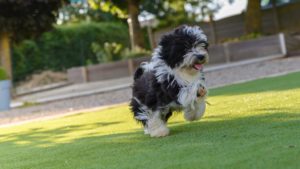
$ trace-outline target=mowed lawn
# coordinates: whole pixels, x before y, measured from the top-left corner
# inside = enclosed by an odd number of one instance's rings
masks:
[[[107,109],[95,112],[90,112],[73,115],[57,119],[39,122],[35,122],[8,128],[0,128],[0,169],[125,169],[158,169],[162,168],[175,169],[213,169],[220,168],[237,169],[258,168],[265,169],[300,168],[300,73],[293,73],[282,77],[268,78],[211,90],[209,100],[210,104],[204,117],[199,121],[190,123],[184,121],[180,113],[172,116],[169,124],[171,131],[171,135],[164,138],[151,138],[143,133],[138,124],[132,118],[129,109],[126,105]]]

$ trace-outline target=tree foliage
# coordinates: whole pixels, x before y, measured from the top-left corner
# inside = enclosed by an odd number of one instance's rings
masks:
[[[58,0],[0,0],[0,32],[7,32],[11,34],[15,40],[21,39],[27,37],[35,36],[39,34],[52,28],[52,24],[56,21],[57,11],[62,4],[68,1]]]
[[[92,8],[96,9],[100,9],[107,12],[110,12],[120,18],[124,18],[128,19],[129,31],[131,39],[131,42],[132,48],[139,47],[145,48],[145,42],[143,33],[141,29],[140,24],[138,20],[138,16],[140,13],[140,6],[142,1],[140,0],[121,0],[123,1],[117,0],[88,0],[88,1]]]
[[[107,7],[98,6],[95,1],[90,1],[90,4],[85,1],[77,1],[72,3],[71,3],[62,7],[59,11],[59,16],[58,21],[60,24],[69,23],[78,23],[84,21],[106,22],[110,22],[115,21],[122,20],[122,19],[115,15],[114,12],[110,11],[107,10]]]
[[[58,10],[67,0],[0,0],[0,52],[1,64],[8,74],[11,79],[12,77],[10,49],[11,40],[18,41],[30,37],[34,37],[52,28],[57,16]]]
[[[178,1],[172,0],[168,0],[162,1],[158,0],[150,1],[144,0],[141,6],[142,10],[148,11],[149,12],[155,15],[160,22],[159,27],[166,27],[172,25],[178,25],[184,23],[196,24],[198,22],[207,18],[208,15],[217,11],[221,8],[222,4],[217,0],[176,0]]]
[[[126,0],[92,0],[88,0],[88,3],[92,9],[98,9],[105,12],[109,12],[114,15],[118,17],[119,18],[123,18],[123,19],[128,17],[127,3]]]

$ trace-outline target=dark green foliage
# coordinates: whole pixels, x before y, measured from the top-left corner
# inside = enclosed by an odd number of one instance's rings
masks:
[[[19,40],[25,37],[29,37],[33,36],[38,35],[43,32],[52,28],[52,24],[55,22],[58,8],[62,6],[63,3],[68,1],[60,0],[0,0],[0,32],[8,32],[12,34],[14,39]]]
[[[99,63],[97,58],[93,51],[92,52],[91,43],[96,42],[103,45],[106,41],[110,43],[115,42],[121,44],[125,47],[129,46],[128,30],[125,24],[119,23],[83,23],[79,24],[59,26],[50,32],[45,33],[38,39],[34,41],[24,41],[18,45],[15,45],[13,52],[14,80],[18,81],[35,72],[47,69],[58,71],[65,70],[72,67],[86,65],[87,63],[92,64]]]
[[[36,42],[29,40],[25,40],[19,45],[14,47],[13,52],[13,74],[14,80],[20,80],[24,78],[28,75],[32,73],[36,70],[42,70],[44,65],[43,60],[40,49],[39,48]]]
[[[6,73],[4,69],[0,67],[0,82],[2,80],[6,80],[8,78]]]

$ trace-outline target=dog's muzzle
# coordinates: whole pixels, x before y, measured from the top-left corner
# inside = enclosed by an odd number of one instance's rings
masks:
[[[192,67],[197,70],[202,70],[203,68],[203,64],[206,63],[206,59],[205,55],[199,54],[195,55],[196,58],[194,64],[193,63]]]
[[[197,54],[196,57],[200,62],[204,60],[205,60],[205,56],[201,54]]]

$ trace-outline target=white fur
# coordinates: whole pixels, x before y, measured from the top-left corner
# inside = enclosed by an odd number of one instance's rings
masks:
[[[138,115],[134,117],[138,120],[148,120],[149,118],[149,111],[148,113],[149,108],[141,103],[136,97],[133,97],[133,99],[135,99],[138,103],[140,106]]]
[[[197,81],[193,83],[192,83],[185,87],[182,87],[179,92],[178,97],[178,101],[183,107],[187,107],[187,106],[192,108],[192,109],[196,108],[194,106],[194,104],[197,99],[197,95],[196,95],[200,87],[200,83],[201,82]]]
[[[187,34],[190,34],[196,37],[198,38],[196,39],[207,41],[207,37],[206,36],[201,29],[197,26],[191,26],[193,27],[189,26],[185,26],[184,31],[186,31]]]
[[[163,137],[168,135],[169,134],[169,130],[166,125],[164,121],[160,119],[160,113],[158,112],[153,112],[152,116],[151,117],[148,121],[147,125],[147,129],[146,129],[148,133],[149,133],[151,137]]]
[[[184,118],[188,121],[192,121],[200,119],[204,114],[206,107],[205,99],[204,98],[200,98],[202,99],[197,100],[194,105],[195,105],[195,108],[193,109],[189,107],[185,108],[184,111]]]

